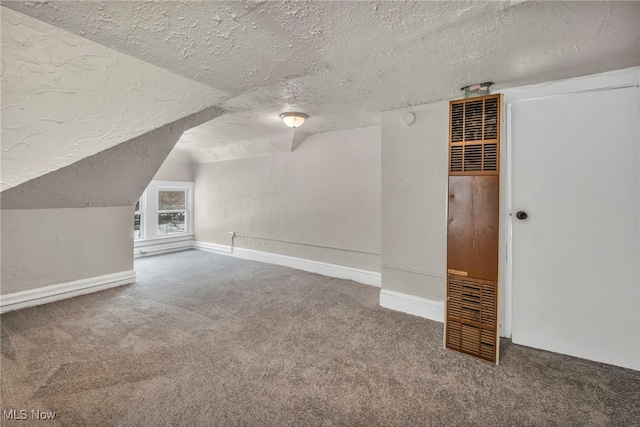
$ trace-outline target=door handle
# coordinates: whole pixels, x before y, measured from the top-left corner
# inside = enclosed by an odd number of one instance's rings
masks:
[[[522,211],[518,211],[516,214],[516,218],[520,220],[524,220],[528,218],[528,214],[526,212]]]

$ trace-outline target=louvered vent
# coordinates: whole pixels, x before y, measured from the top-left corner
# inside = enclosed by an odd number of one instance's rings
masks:
[[[497,143],[488,143],[486,144],[452,145],[450,153],[450,172],[497,172]]]
[[[494,362],[496,361],[497,301],[497,288],[496,283],[452,275],[448,275],[446,343],[447,348],[456,350]]]
[[[491,95],[485,97],[468,99],[451,102],[450,145],[450,172],[454,175],[498,175],[499,118],[500,112],[499,95]]]

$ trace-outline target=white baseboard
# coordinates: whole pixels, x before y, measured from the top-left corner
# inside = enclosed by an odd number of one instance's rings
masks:
[[[151,255],[155,255],[172,252],[190,249],[194,248],[193,247],[193,240],[183,240],[185,241],[180,241],[164,243],[147,244],[143,246],[134,247],[134,258]]]
[[[136,277],[135,271],[132,270],[99,276],[58,284],[12,293],[4,295],[0,295],[0,313],[6,312],[48,303],[123,285],[133,283]]]
[[[286,266],[327,276],[350,280],[369,285],[381,287],[381,273],[333,264],[288,256],[260,251],[234,247],[232,253],[230,247],[211,243],[195,241],[192,248],[250,260]]]
[[[225,254],[232,255],[232,250],[230,246],[226,246],[212,243],[196,241],[193,241],[192,247],[195,249],[201,250],[209,252]],[[238,251],[238,248],[234,248],[234,250]]]
[[[383,289],[380,293],[380,305],[386,308],[410,314],[439,322],[444,322],[444,310],[445,312],[444,302],[431,300],[402,293]]]

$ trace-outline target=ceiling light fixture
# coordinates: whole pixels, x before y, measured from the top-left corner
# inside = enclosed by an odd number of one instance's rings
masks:
[[[302,125],[309,116],[303,113],[290,112],[280,114],[280,117],[287,126],[294,128],[296,128]]]

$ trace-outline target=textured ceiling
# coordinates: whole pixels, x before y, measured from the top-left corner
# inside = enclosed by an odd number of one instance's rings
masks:
[[[379,124],[379,111],[459,97],[460,86],[494,80],[497,89],[565,78],[640,65],[640,2],[409,2],[329,1],[225,2],[203,1],[174,2],[118,1],[40,1],[36,2],[2,2],[9,7],[217,89],[227,94],[222,106],[228,113],[185,133],[177,147],[192,153],[197,161],[204,162],[266,154],[290,149],[293,133],[282,124],[277,115],[283,111],[301,111],[311,115],[303,130],[311,133]]]

